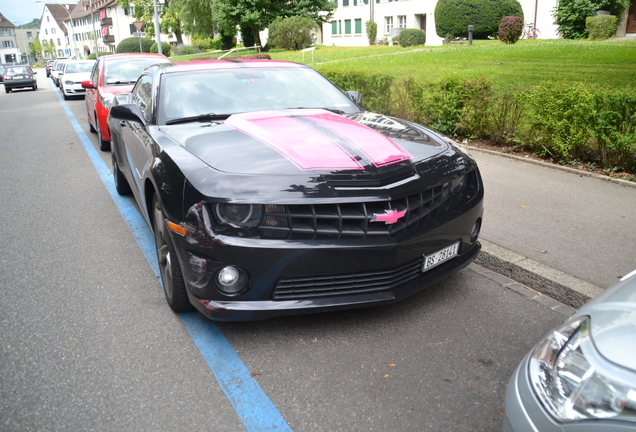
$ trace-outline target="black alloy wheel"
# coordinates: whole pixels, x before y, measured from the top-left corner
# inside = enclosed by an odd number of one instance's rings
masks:
[[[168,304],[174,312],[183,312],[193,309],[189,301],[182,272],[177,255],[173,246],[166,220],[165,215],[158,200],[156,194],[153,198],[152,210],[153,227],[155,238],[158,261],[166,299]]]

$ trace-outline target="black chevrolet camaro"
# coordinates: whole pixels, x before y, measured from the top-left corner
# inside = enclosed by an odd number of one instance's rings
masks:
[[[144,71],[130,93],[116,96],[109,117],[115,185],[119,194],[133,194],[156,239],[157,252],[166,299],[173,310],[182,311],[195,307],[202,315],[217,320],[255,320],[277,316],[387,304],[414,294],[469,264],[481,250],[478,240],[483,210],[483,184],[475,161],[454,143],[417,124],[361,110],[357,91],[344,93],[311,68],[299,64],[267,60],[220,61],[216,60],[153,65]]]

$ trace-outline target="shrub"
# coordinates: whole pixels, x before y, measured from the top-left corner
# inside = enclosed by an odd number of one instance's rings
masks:
[[[587,17],[586,22],[586,29],[591,39],[596,39],[600,40],[607,39],[615,35],[618,25],[618,20],[616,16],[610,15],[599,15],[597,16]]]
[[[95,52],[92,53],[85,58],[88,60],[93,60],[97,58],[97,56]],[[108,55],[113,54],[112,52],[98,52],[99,56],[100,57]]]
[[[153,40],[149,38],[130,37],[122,40],[117,46],[116,51],[118,53],[137,53],[142,52],[146,53],[150,52],[150,48],[153,44]],[[142,49],[140,52],[140,40]]]
[[[568,160],[581,157],[584,149],[588,147],[592,135],[589,126],[594,115],[594,96],[588,84],[559,82],[548,82],[539,85],[524,94],[524,98],[530,109],[531,125],[535,138],[534,144],[539,154],[561,160]]]
[[[189,55],[196,54],[201,52],[201,50],[193,46],[187,45],[179,45],[181,46],[177,46],[174,50],[174,55],[176,56]]]
[[[366,32],[369,43],[369,45],[373,45],[375,42],[377,35],[377,24],[374,20],[370,20],[365,23],[366,28]]]
[[[506,16],[523,16],[523,10],[518,0],[439,0],[435,8],[435,17],[437,34],[447,37],[466,37],[468,33],[468,25],[474,25],[473,35],[474,39],[485,39],[496,35],[502,18]]]
[[[401,46],[405,47],[419,45],[424,45],[426,39],[425,35],[425,31],[420,29],[403,29],[397,37],[397,41],[399,42]]]
[[[223,35],[220,37],[221,45],[221,49],[223,50],[227,50],[231,49],[235,47],[237,42],[236,36],[232,35]]]
[[[298,50],[310,47],[315,43],[315,36],[318,31],[318,25],[310,18],[307,17],[293,16],[288,18],[277,18],[269,27],[269,34],[268,43],[273,46],[291,50]]]
[[[246,28],[241,27],[241,33],[243,46],[247,47],[251,47],[256,45],[256,42],[255,33],[257,30],[253,27],[244,27]]]
[[[513,44],[517,42],[521,36],[523,29],[524,25],[524,21],[523,17],[517,16],[505,16],[502,20],[499,26],[498,33],[498,38],[507,44]]]
[[[608,91],[600,89],[595,92],[594,97],[595,110],[590,122],[591,130],[601,157],[601,163],[604,168],[617,167],[636,171],[636,90],[630,89],[621,91],[617,90]]]
[[[570,39],[576,39],[588,37],[588,32],[586,26],[586,18],[592,16],[596,10],[607,10],[612,15],[617,17],[622,15],[625,9],[629,4],[629,0],[560,0],[557,5],[553,10],[553,15],[558,26],[558,32],[563,38]]]
[[[171,47],[170,43],[166,42],[161,42],[162,50],[162,54],[166,56],[166,57],[170,57],[171,55]],[[156,42],[155,42],[151,45],[149,53],[158,53],[158,46]]]
[[[394,79],[392,75],[352,70],[345,72],[338,72],[325,69],[320,69],[321,73],[343,91],[360,91],[363,97],[361,105],[365,109],[380,113],[388,113],[391,108],[391,90],[393,86]]]

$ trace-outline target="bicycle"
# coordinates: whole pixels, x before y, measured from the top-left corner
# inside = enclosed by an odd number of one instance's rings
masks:
[[[540,32],[540,31],[531,24],[526,24],[526,25],[523,29],[521,37],[523,39],[535,39],[539,36]]]

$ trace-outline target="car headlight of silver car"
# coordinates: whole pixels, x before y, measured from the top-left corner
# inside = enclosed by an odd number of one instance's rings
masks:
[[[106,93],[101,93],[99,97],[100,97],[100,102],[104,108],[109,109],[110,109],[115,95],[114,94]]]
[[[542,404],[555,419],[563,422],[587,419],[609,419],[636,422],[636,387],[633,379],[625,379],[626,371],[602,357],[595,346],[590,333],[590,317],[581,317],[556,329],[539,343],[532,353],[529,362],[529,373],[532,387]]]
[[[74,81],[72,80],[65,80],[64,83],[66,85],[74,85]]]

